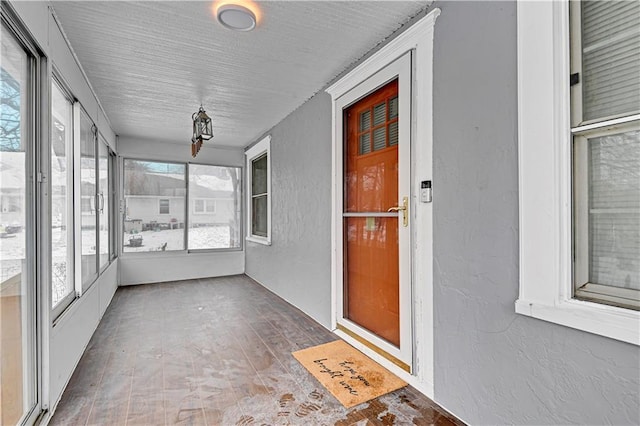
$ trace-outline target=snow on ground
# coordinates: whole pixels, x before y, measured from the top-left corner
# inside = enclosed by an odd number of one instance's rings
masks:
[[[52,228],[52,260],[53,264],[52,275],[53,286],[52,290],[53,305],[72,290],[72,283],[67,284],[67,235],[65,230],[61,228]],[[24,230],[14,234],[14,237],[0,239],[0,283],[20,273],[25,259],[25,235]],[[139,252],[160,251],[163,244],[167,243],[166,250],[184,250],[184,229],[175,229],[173,230],[145,231],[135,234],[143,237],[142,247],[131,247],[127,245],[132,234],[124,234],[124,252]],[[206,227],[190,228],[189,233],[190,249],[230,248],[230,226],[210,226]],[[96,253],[95,240],[95,229],[83,229],[82,234],[82,251],[84,255],[92,255]],[[107,241],[109,231],[101,231],[100,235],[101,241]]]
[[[164,244],[167,244],[165,250],[184,250],[184,229],[174,229],[172,230],[144,231],[134,234],[124,234],[124,252],[138,252],[161,251]],[[230,244],[230,234],[228,226],[210,226],[206,227],[191,228],[189,231],[189,249],[204,249],[229,248]],[[129,239],[134,236],[142,236],[142,247],[132,247],[128,246]]]

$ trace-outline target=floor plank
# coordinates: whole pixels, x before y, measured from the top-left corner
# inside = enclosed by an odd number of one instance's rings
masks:
[[[89,344],[51,420],[51,425],[274,425],[462,425],[458,420],[413,388],[407,387],[347,410],[312,377],[292,356],[290,352],[338,339],[334,335],[300,311],[242,274],[238,276],[165,283],[120,288]]]

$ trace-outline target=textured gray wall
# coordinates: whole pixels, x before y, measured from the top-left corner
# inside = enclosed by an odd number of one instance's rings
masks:
[[[246,274],[311,316],[326,327],[330,327],[331,299],[330,260],[331,230],[331,97],[323,92],[312,98],[271,130],[272,182],[272,246],[266,246],[246,241]]]
[[[434,64],[434,210],[435,400],[471,424],[640,424],[640,353],[635,346],[519,315],[513,311],[518,292],[518,209],[516,56],[516,4],[505,2],[438,2],[443,14],[436,21]],[[328,327],[330,312],[330,197],[331,170],[330,149],[331,104],[329,96],[321,92],[272,130],[273,247],[247,244],[246,273]]]
[[[437,401],[471,424],[547,424],[570,423],[601,424],[639,424],[640,352],[635,346],[515,314],[514,303],[518,294],[518,218],[516,48],[516,5],[510,2],[439,2],[442,13],[436,23],[434,61],[434,178],[435,396]]]

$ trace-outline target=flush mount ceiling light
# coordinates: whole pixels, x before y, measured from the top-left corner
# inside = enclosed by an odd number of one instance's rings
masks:
[[[235,4],[226,4],[218,7],[216,16],[219,23],[229,29],[237,31],[250,31],[254,29],[256,25],[256,15],[247,7]]]

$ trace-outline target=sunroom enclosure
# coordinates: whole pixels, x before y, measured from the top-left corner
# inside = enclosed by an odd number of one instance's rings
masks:
[[[186,309],[202,307],[189,289],[214,299],[217,283],[238,300],[224,306],[225,322],[212,315],[203,325],[226,337],[251,336],[289,371],[289,354],[298,344],[279,331],[277,307],[288,310],[306,345],[340,337],[370,356],[422,393],[468,424],[640,423],[640,320],[638,280],[640,276],[640,94],[639,3],[606,1],[260,2],[255,30],[239,33],[218,25],[211,11],[218,2],[34,2],[2,0],[0,179],[0,424],[28,424],[51,420],[77,366],[98,326],[108,332],[115,322],[122,331],[139,312],[126,306],[128,294],[155,319],[163,322],[163,307],[185,328],[190,317],[171,307],[172,294]],[[201,104],[212,114],[215,134],[193,159],[190,149],[191,115]],[[179,335],[180,358],[204,352]],[[377,279],[394,285],[390,293],[369,291]],[[243,313],[242,297],[252,298],[252,313]],[[112,314],[108,310],[117,291],[120,305]],[[113,382],[120,369],[110,364]]]

